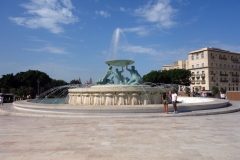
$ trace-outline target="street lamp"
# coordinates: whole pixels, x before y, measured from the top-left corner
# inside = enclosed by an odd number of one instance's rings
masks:
[[[39,79],[37,80],[38,86],[38,97],[39,95],[39,83],[40,83]]]

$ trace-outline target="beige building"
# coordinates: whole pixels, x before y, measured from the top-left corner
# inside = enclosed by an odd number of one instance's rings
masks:
[[[172,65],[164,65],[162,66],[162,70],[178,69],[187,69],[187,62],[188,64],[187,60],[179,60],[173,63],[175,64]]]
[[[222,88],[226,90],[227,91],[238,91],[240,90],[240,86],[239,80],[240,76],[240,54],[224,50],[217,48],[201,48],[203,49],[193,51],[188,53],[188,60],[185,61],[186,67],[186,69],[190,70],[192,74],[191,77],[191,83],[190,87],[192,92],[196,87],[200,90],[212,90],[212,86],[217,86],[218,88]],[[164,71],[165,67],[167,71],[169,69],[174,69],[174,67],[168,67],[167,68],[165,64],[162,68]],[[173,65],[171,66],[175,66],[177,65]]]

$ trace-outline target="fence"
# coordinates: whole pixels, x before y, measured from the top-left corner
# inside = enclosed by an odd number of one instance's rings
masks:
[[[240,91],[227,91],[227,99],[232,100],[240,100]]]

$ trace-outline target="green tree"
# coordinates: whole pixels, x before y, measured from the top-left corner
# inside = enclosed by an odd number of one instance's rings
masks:
[[[167,70],[159,71],[161,70],[156,71],[152,71],[149,73],[143,76],[143,82],[161,83],[170,83],[174,84],[189,85],[190,83],[191,72],[187,70],[183,69],[174,69],[172,70]]]
[[[212,86],[212,92],[213,96],[217,95],[219,92],[219,88],[215,86]]]
[[[78,80],[74,80],[76,79],[72,80],[71,79],[70,84],[80,84],[82,83]]]
[[[2,88],[6,89],[7,93],[10,88],[15,88],[16,87],[15,84],[14,76],[11,72],[11,74],[2,75],[2,78],[0,80],[0,84],[1,88]]]
[[[20,72],[15,75],[11,74],[2,75],[2,78],[0,78],[0,82],[1,92],[5,93],[9,93],[9,92],[14,94],[15,93],[20,96],[25,96],[29,94],[33,97],[37,94],[38,86],[38,80],[40,81],[39,85],[40,93],[49,89],[57,86],[66,85],[67,83],[66,81],[60,80],[51,79],[46,73],[36,70],[29,70],[25,72]]]
[[[161,71],[151,71],[151,72],[147,74],[142,77],[143,81],[146,82],[158,83],[159,81],[158,82],[158,77],[161,73]]]
[[[31,87],[35,89],[36,89],[38,85],[37,81],[39,80],[42,87],[43,86],[47,84],[47,83],[51,82],[52,79],[45,73],[40,71],[34,70],[29,70],[26,72],[21,72],[16,74],[15,77],[14,76],[16,83],[17,81],[18,86],[24,86]]]
[[[220,88],[220,92],[223,94],[226,94],[226,90],[222,88]]]

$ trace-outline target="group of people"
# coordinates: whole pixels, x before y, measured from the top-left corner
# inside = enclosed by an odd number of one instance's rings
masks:
[[[171,100],[174,108],[174,112],[172,113],[177,114],[177,94],[174,90],[172,91],[168,92],[170,93],[165,93],[163,94],[162,99],[164,107],[164,113],[167,114],[168,114],[168,105]]]

